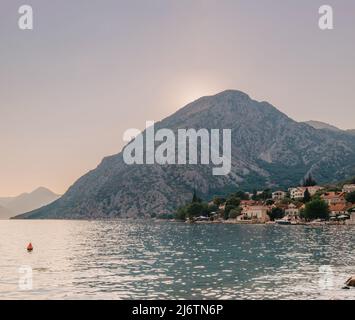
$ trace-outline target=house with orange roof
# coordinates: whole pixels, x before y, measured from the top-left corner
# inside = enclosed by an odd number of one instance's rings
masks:
[[[345,193],[343,192],[325,192],[321,197],[329,206],[339,204],[345,205],[346,204]]]
[[[329,206],[329,210],[330,210],[332,216],[343,215],[343,214],[347,214],[349,208],[350,207],[345,204],[341,203],[335,203],[337,204],[332,204]]]

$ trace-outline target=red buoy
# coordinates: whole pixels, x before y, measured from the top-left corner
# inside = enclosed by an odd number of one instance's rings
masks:
[[[32,243],[29,243],[27,247],[27,251],[31,252],[33,249]]]

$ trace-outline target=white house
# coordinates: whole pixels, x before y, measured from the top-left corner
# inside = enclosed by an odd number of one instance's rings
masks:
[[[246,207],[243,211],[243,215],[245,219],[257,220],[261,222],[266,222],[269,220],[268,211],[269,208],[266,206],[261,205],[258,205],[254,206],[250,206]]]
[[[286,192],[282,191],[276,191],[272,193],[272,199],[275,200],[281,200],[285,198],[287,194]]]
[[[290,195],[291,198],[294,199],[303,199],[304,197],[305,189],[301,188],[302,187],[298,187],[296,188],[291,188],[289,189]]]
[[[291,204],[288,205],[287,209],[285,209],[285,215],[289,217],[298,217],[300,212],[299,208],[297,208],[297,206],[291,203]]]
[[[317,186],[311,186],[307,187],[301,187],[291,188],[289,189],[290,195],[292,199],[302,199],[304,198],[304,194],[307,189],[311,196],[314,196],[318,191],[323,189],[323,187]]]
[[[355,192],[355,184],[346,184],[345,186],[344,184],[342,191],[346,193],[348,193]]]

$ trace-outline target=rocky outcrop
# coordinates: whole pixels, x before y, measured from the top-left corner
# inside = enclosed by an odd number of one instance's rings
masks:
[[[346,285],[350,287],[355,287],[355,277],[353,277],[355,276],[351,277],[346,281]]]

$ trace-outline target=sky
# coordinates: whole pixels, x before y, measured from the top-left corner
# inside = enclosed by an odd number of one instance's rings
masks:
[[[217,0],[75,0],[1,0],[0,8],[0,196],[12,196],[44,186],[61,195],[81,176],[98,165],[103,157],[118,153],[124,145],[123,132],[130,128],[144,129],[146,120],[159,121],[200,96],[211,95],[227,89],[237,89],[247,93],[256,100],[267,101],[297,121],[316,120],[327,122],[344,129],[355,128],[355,83],[354,79],[355,61],[355,2],[347,0]],[[334,11],[334,30],[321,31],[318,26],[318,8],[324,4],[331,5]],[[34,30],[20,30],[18,26],[18,8],[24,4],[32,5],[34,15]]]

